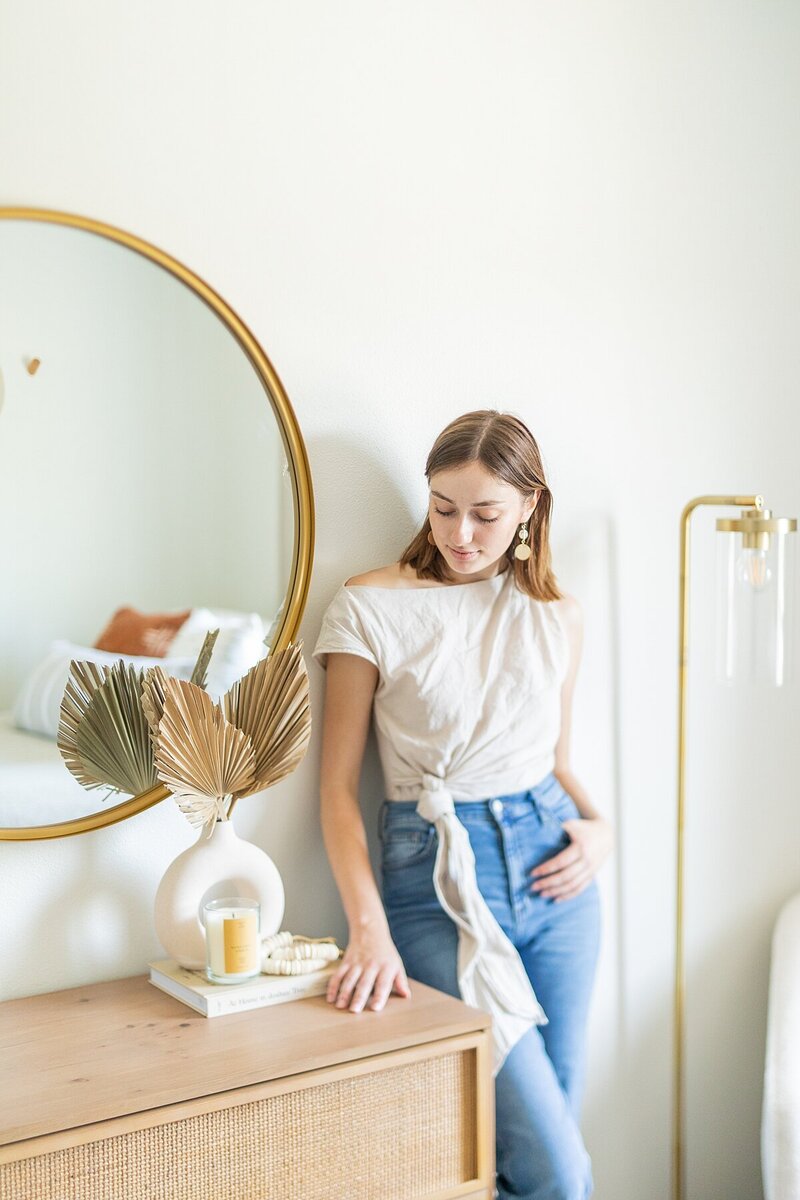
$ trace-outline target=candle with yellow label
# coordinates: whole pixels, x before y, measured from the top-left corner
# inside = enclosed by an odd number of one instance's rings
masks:
[[[203,912],[206,935],[206,974],[211,981],[221,983],[238,983],[260,974],[259,935],[259,902],[248,898],[234,897],[210,901],[204,907]]]

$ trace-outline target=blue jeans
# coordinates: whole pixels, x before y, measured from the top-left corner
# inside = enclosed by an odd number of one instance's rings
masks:
[[[570,844],[560,822],[580,816],[575,805],[552,773],[530,790],[482,801],[455,803],[456,813],[468,831],[475,858],[478,886],[497,921],[516,948],[550,1023],[530,1029],[513,1048],[495,1079],[496,1113],[497,1193],[501,1200],[584,1200],[592,1194],[591,1164],[577,1126],[584,1079],[586,1021],[599,944],[599,896],[594,882],[575,898],[557,903],[530,891],[529,871]],[[393,939],[409,976],[457,997],[457,928],[440,906],[432,879],[438,836],[434,826],[416,814],[416,801],[385,801],[380,810],[383,899]]]

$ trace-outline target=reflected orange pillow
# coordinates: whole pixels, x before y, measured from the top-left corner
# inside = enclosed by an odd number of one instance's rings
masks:
[[[129,607],[123,607],[116,611],[96,642],[93,648],[113,653],[153,657],[165,657],[177,632],[190,615],[191,609],[178,613],[146,614]]]

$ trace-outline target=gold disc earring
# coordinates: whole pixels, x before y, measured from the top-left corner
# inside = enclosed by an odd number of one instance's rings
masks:
[[[527,544],[529,535],[526,525],[521,524],[518,531],[518,536],[519,540],[514,549],[514,555],[517,560],[524,561],[528,560],[531,556],[532,552],[530,546]]]
[[[431,529],[429,530],[427,536],[427,540],[430,545],[435,546],[436,544],[434,536]]]

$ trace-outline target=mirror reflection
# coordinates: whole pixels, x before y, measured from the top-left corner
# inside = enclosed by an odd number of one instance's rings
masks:
[[[56,745],[59,708],[71,658],[91,659],[103,663],[127,656],[141,666],[157,663],[188,679],[207,628],[221,628],[209,677],[209,692],[221,693],[266,652],[287,597],[295,536],[292,491],[280,426],[261,381],[232,333],[192,290],[154,262],[111,240],[75,228],[7,219],[0,223],[0,544],[5,585],[0,591],[0,827],[33,826],[71,820],[125,798],[85,792],[66,770]]]

